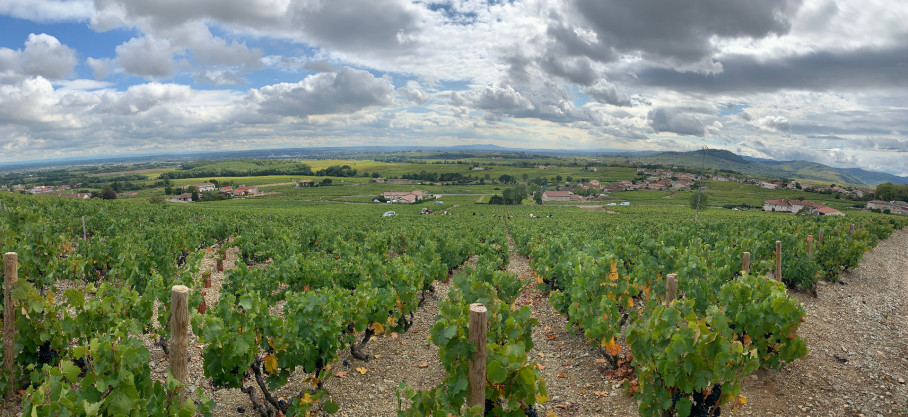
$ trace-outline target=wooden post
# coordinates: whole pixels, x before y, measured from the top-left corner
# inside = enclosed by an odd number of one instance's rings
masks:
[[[822,245],[823,241],[824,231],[822,228],[819,233],[817,245]]]
[[[852,222],[850,226],[849,237],[853,237],[854,232],[855,228],[855,224],[853,223]]]
[[[170,357],[170,372],[174,378],[184,384],[188,381],[187,365],[188,357],[188,326],[189,322],[188,303],[188,296],[189,290],[186,286],[180,285],[172,286],[170,329],[171,330],[169,351]],[[181,401],[184,397],[184,390],[181,388],[177,391]]]
[[[807,253],[809,257],[812,256],[813,243],[813,239],[812,235],[808,235],[807,240]]]
[[[83,235],[83,240],[87,240],[86,226],[85,222],[85,218],[83,215],[81,219],[82,219]]]
[[[666,297],[665,295],[666,306],[671,306],[672,302],[676,299],[678,283],[677,278],[677,274],[671,273],[667,275],[666,282]]]
[[[10,386],[4,388],[4,392],[7,398],[11,396],[15,387],[15,375],[14,371],[15,361],[15,354],[14,350],[16,329],[15,324],[15,303],[12,297],[12,292],[17,283],[18,267],[17,253],[13,252],[7,252],[4,257],[4,311],[3,330],[4,360],[3,367],[4,371],[9,377]]]
[[[467,406],[471,407],[476,406],[484,407],[485,403],[485,388],[487,379],[486,372],[487,316],[487,308],[482,304],[478,303],[470,304],[469,313],[469,341],[475,346],[476,351],[469,365],[468,385],[469,391]]]
[[[744,252],[743,254],[742,269],[744,272],[749,274],[750,270],[750,252]]]
[[[775,279],[781,282],[782,278],[782,264],[781,241],[777,240],[775,244],[776,248],[775,252],[776,258]]]

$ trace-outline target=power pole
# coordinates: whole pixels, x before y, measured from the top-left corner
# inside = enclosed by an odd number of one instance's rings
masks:
[[[705,146],[703,149],[703,155],[701,169],[698,182],[698,186],[697,203],[695,215],[695,221],[698,221],[699,210],[700,208],[701,196],[702,188],[703,172],[705,165],[706,152],[707,148]]]

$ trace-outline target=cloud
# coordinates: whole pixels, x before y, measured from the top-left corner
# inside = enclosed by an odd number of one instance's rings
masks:
[[[402,87],[397,90],[402,96],[411,102],[420,105],[424,105],[431,100],[431,96],[425,92],[421,85],[417,82],[413,81],[408,81],[405,87]]]
[[[600,102],[620,106],[631,106],[631,98],[625,93],[619,92],[617,88],[612,84],[604,80],[600,80],[600,82],[595,85],[583,90],[584,94],[588,95]]]
[[[86,59],[86,64],[93,70],[93,75],[97,80],[101,80],[107,77],[116,67],[116,63],[113,59],[107,58],[102,58],[98,59],[90,57]]]
[[[205,83],[213,85],[234,85],[245,84],[246,80],[231,71],[223,70],[207,70],[202,72],[194,74],[193,78],[198,83]]]
[[[118,93],[108,92],[101,95],[96,110],[102,113],[108,113],[120,115],[128,115],[146,112],[155,107],[164,103],[181,102],[189,100],[191,96],[191,90],[188,86],[176,84],[149,83],[129,87],[124,93]]]
[[[393,98],[394,88],[390,81],[375,77],[367,71],[345,67],[335,72],[328,72],[312,75],[297,83],[282,83],[268,86],[250,92],[249,98],[258,105],[260,113],[299,117],[337,113],[351,113],[365,108],[390,104]]]
[[[678,109],[664,108],[654,108],[648,113],[647,118],[653,130],[657,132],[667,132],[676,133],[681,135],[704,136],[706,132],[706,128],[702,122],[697,118]]]
[[[717,38],[760,38],[788,33],[791,26],[790,19],[801,3],[797,0],[768,0],[756,2],[740,2],[720,0],[708,0],[693,2],[668,2],[657,0],[624,1],[620,0],[578,0],[573,3],[582,20],[592,28],[601,42],[626,53],[641,53],[646,56],[682,64],[696,63],[710,58],[717,49],[713,42]]]
[[[176,66],[173,58],[174,50],[169,40],[145,36],[141,38],[134,38],[116,47],[117,56],[116,61],[126,72],[136,75],[148,77],[168,77],[174,74]]]
[[[66,1],[44,0],[4,0],[0,5],[0,15],[7,15],[21,19],[44,22],[83,20],[90,16],[93,8],[92,1],[88,0],[70,0]]]
[[[908,51],[908,35],[905,44],[889,47],[842,51],[818,51],[801,54],[762,59],[753,56],[736,54],[726,55],[718,58],[725,70],[719,74],[684,73],[662,68],[645,68],[635,73],[636,81],[626,80],[640,85],[655,86],[676,90],[720,93],[731,92],[769,92],[787,89],[821,91],[833,88],[840,89],[885,88],[908,89],[906,70]]]
[[[761,128],[766,130],[775,131],[783,133],[788,133],[791,129],[791,124],[787,118],[780,116],[766,116],[756,121],[755,124]]]
[[[7,48],[0,48],[0,72],[5,73],[9,79],[16,80],[26,76],[39,76],[50,79],[62,79],[72,72],[77,63],[76,52],[67,46],[60,43],[58,39],[50,35],[31,33],[24,44],[24,50],[14,50]]]

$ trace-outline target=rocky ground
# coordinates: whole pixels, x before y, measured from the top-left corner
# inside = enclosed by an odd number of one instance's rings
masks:
[[[908,275],[908,228],[896,232],[863,257],[859,267],[841,274],[841,284],[820,284],[817,297],[803,293],[790,293],[803,302],[808,316],[799,333],[806,338],[810,354],[780,371],[761,370],[747,378],[742,394],[748,398],[742,414],[757,416],[908,416]],[[547,382],[550,401],[538,408],[539,416],[551,412],[559,416],[637,416],[636,404],[617,383],[617,378],[608,378],[598,352],[587,343],[579,332],[568,329],[565,318],[554,311],[546,298],[533,288],[532,272],[526,258],[514,252],[512,247],[509,270],[529,283],[518,303],[531,305],[539,324],[533,333],[535,347],[532,354]],[[325,384],[331,396],[341,406],[341,416],[389,416],[397,414],[396,388],[402,382],[419,389],[431,388],[445,377],[434,346],[426,340],[440,301],[447,293],[450,284],[436,283],[436,291],[416,313],[414,324],[407,333],[376,336],[364,349],[376,358],[364,363],[353,358],[345,350],[333,366],[337,373]],[[190,336],[190,385],[202,387],[217,403],[216,416],[251,415],[250,400],[238,390],[213,388],[202,374],[201,347],[194,336]],[[154,376],[163,378],[167,368],[166,355],[146,336],[151,353]],[[210,307],[216,303],[218,290],[226,274],[214,271],[206,299]],[[306,374],[298,373],[290,384],[276,394],[289,397],[299,390]],[[0,416],[15,416],[20,408],[17,398],[3,402]],[[225,270],[231,269],[238,256],[234,249],[228,252]],[[214,270],[213,252],[204,261],[203,270]]]

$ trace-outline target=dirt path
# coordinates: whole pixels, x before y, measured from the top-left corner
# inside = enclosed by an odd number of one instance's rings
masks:
[[[781,371],[760,371],[747,378],[742,395],[749,399],[744,414],[757,416],[792,415],[833,416],[908,416],[908,332],[908,229],[901,229],[864,255],[858,268],[842,273],[839,279],[846,284],[820,284],[818,298],[796,292],[791,295],[802,301],[808,316],[799,333],[805,338],[810,353]]]
[[[615,383],[606,378],[604,365],[596,361],[602,357],[586,340],[581,332],[569,327],[565,317],[554,310],[547,297],[535,289],[534,275],[527,258],[515,251],[513,239],[508,234],[509,256],[508,271],[527,281],[528,285],[517,304],[529,304],[533,309],[533,316],[540,322],[533,330],[534,348],[531,352],[532,359],[541,365],[541,373],[546,382],[550,401],[536,408],[538,416],[547,415],[549,409],[558,416],[619,416],[636,415],[637,404]]]
[[[908,228],[896,232],[863,257],[859,267],[839,276],[846,284],[820,284],[819,297],[798,293],[790,293],[802,302],[809,316],[799,332],[806,339],[810,354],[780,371],[761,370],[746,378],[742,394],[748,398],[742,415],[755,416],[852,416],[858,417],[908,416],[908,312]],[[510,260],[508,271],[525,277],[531,283],[520,302],[534,306],[534,317],[541,323],[533,331],[535,360],[542,365],[551,400],[540,411],[553,410],[559,416],[637,416],[636,403],[612,381],[604,377],[604,368],[595,361],[600,357],[577,331],[567,331],[565,318],[553,310],[547,299],[532,288],[532,271],[526,258],[515,252],[509,236]]]

